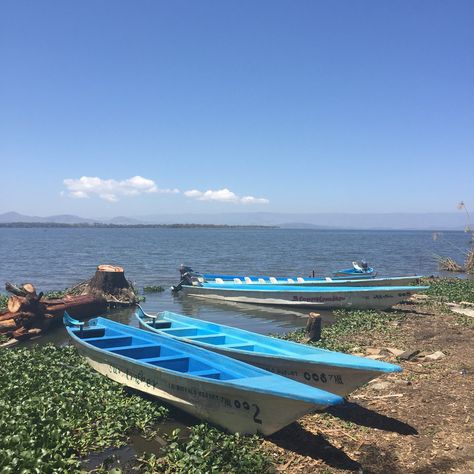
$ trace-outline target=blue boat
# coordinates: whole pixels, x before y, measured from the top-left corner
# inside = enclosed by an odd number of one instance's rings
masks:
[[[140,325],[148,330],[210,350],[245,362],[314,387],[323,389],[342,396],[346,396],[358,387],[383,374],[398,372],[402,370],[398,365],[326,350],[307,345],[279,339],[224,325],[201,320],[166,311],[156,316],[145,313],[140,306],[135,313]]]
[[[376,273],[372,267],[369,267],[365,261],[359,262],[352,262],[352,268],[341,270],[334,272],[334,277],[358,278],[372,278],[376,276]]]
[[[232,432],[272,434],[309,412],[342,403],[343,398],[325,391],[310,387],[222,355],[161,335],[125,325],[100,317],[90,320],[87,325],[73,319],[65,312],[64,321],[67,331],[78,351],[96,371],[109,378],[124,385],[156,397],[200,418]]]

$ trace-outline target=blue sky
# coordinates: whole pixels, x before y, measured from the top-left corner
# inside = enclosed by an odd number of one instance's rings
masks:
[[[242,1],[43,1],[5,0],[0,3],[0,157],[1,163],[0,212],[13,211],[39,215],[70,213],[91,217],[191,212],[420,212],[454,211],[459,200],[474,208],[474,1]]]

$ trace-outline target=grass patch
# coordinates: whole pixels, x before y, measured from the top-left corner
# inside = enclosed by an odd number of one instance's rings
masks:
[[[157,293],[165,291],[163,290],[165,289],[161,286],[154,286],[150,285],[152,286],[145,286],[143,289],[144,293]]]
[[[393,330],[393,325],[389,323],[400,321],[404,316],[401,314],[393,312],[387,313],[369,310],[357,310],[353,311],[345,310],[338,310],[334,312],[336,319],[332,325],[324,327],[321,332],[321,339],[316,342],[310,342],[309,344],[317,347],[340,352],[350,352],[354,347],[354,336],[365,336],[376,332],[380,334],[386,334]],[[288,340],[299,342],[304,342],[306,335],[304,328],[278,337]]]
[[[433,279],[429,280],[430,287],[427,291],[426,294],[431,296],[440,301],[445,302],[458,302],[465,301],[474,303],[474,280],[465,280],[453,278],[440,278],[438,279]]]
[[[256,436],[245,436],[237,434],[227,434],[205,424],[201,424],[191,428],[190,438],[184,440],[180,439],[179,430],[175,430],[168,438],[169,443],[164,450],[164,454],[161,458],[153,454],[144,456],[140,460],[139,471],[148,474],[161,473],[172,474],[192,474],[211,473],[242,474],[265,473],[270,471],[272,464],[268,455],[260,448],[260,438]]]
[[[110,447],[123,445],[131,431],[138,430],[146,433],[168,413],[165,409],[138,396],[126,394],[122,387],[93,371],[72,347],[58,347],[48,345],[42,347],[0,350],[0,431],[0,473],[31,472],[78,472],[80,468],[79,456]]]

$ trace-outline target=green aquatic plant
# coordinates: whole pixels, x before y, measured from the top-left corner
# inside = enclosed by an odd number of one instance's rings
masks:
[[[202,474],[206,473],[247,474],[265,473],[270,471],[272,463],[268,455],[262,450],[259,436],[246,436],[238,434],[227,434],[205,424],[200,424],[191,428],[189,438],[181,439],[179,430],[174,430],[168,438],[168,443],[161,458],[154,454],[143,456],[140,460],[139,471],[148,474],[164,473],[169,474]]]
[[[8,296],[1,294],[0,295],[0,310],[3,310],[7,308]]]
[[[352,335],[374,332],[385,333],[391,330],[391,326],[387,323],[400,320],[404,317],[401,314],[393,312],[388,313],[371,310],[335,310],[334,314],[336,318],[334,323],[323,328],[321,332],[321,337],[319,341],[308,343],[317,347],[342,352],[350,352],[354,345],[349,339]],[[304,328],[296,331],[290,332],[280,337],[284,339],[299,342],[304,342],[306,335]]]
[[[474,280],[451,278],[441,278],[437,279],[429,280],[430,287],[427,291],[426,294],[442,302],[459,302],[463,301],[468,302],[474,302]]]
[[[60,299],[66,296],[67,289],[65,290],[54,290],[46,292],[45,293],[43,297],[49,299]]]
[[[42,347],[0,350],[0,473],[38,472],[65,473],[78,472],[80,468],[80,456],[110,447],[123,445],[131,431],[147,431],[168,413],[165,409],[136,395],[128,395],[120,385],[98,374],[90,368],[73,347],[58,347],[47,345]]]
[[[163,292],[164,290],[165,289],[161,286],[155,286],[151,285],[149,286],[145,286],[142,290],[146,293],[152,293]]]

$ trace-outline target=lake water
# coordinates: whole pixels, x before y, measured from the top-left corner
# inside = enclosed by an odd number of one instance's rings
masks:
[[[335,270],[350,267],[352,261],[364,258],[383,276],[419,274],[427,275],[438,274],[435,255],[445,255],[462,260],[469,243],[469,236],[461,232],[385,231],[335,231],[280,229],[226,229],[118,228],[114,229],[52,228],[11,229],[0,228],[0,284],[6,281],[34,283],[39,290],[63,289],[92,276],[98,264],[120,265],[125,268],[126,276],[139,288],[148,285],[160,285],[167,289],[164,293],[148,295],[143,307],[149,311],[169,310],[266,334],[284,332],[306,325],[307,312],[240,304],[212,303],[198,300],[191,297],[173,296],[168,288],[179,280],[178,267],[182,262],[199,272],[243,274],[294,275],[309,276],[314,270],[317,275],[329,275]],[[112,317],[123,322],[135,324],[128,309],[113,313]],[[64,333],[60,330],[50,338],[62,340]],[[330,314],[324,314],[325,319],[330,320]]]

